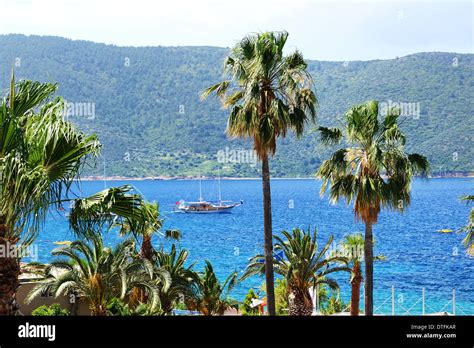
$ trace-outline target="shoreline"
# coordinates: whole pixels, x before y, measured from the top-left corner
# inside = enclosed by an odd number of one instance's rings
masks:
[[[163,181],[196,180],[202,179],[203,180],[214,180],[217,178],[214,176],[160,176],[138,177],[114,176],[84,176],[74,180],[81,181],[150,181]],[[429,179],[458,178],[474,178],[474,173],[468,173],[464,174],[456,173],[439,175],[432,175],[427,178]],[[271,180],[316,180],[316,177],[272,177]],[[256,180],[261,180],[261,177],[221,177],[220,180],[249,180],[247,181]]]

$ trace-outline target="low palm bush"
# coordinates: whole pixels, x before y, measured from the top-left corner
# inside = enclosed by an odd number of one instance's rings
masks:
[[[119,244],[113,249],[104,246],[101,235],[96,235],[88,242],[79,240],[72,242],[69,246],[56,249],[52,252],[53,255],[65,258],[53,261],[45,270],[45,278],[28,294],[27,301],[29,301],[45,292],[50,292],[57,297],[61,295],[75,295],[88,302],[92,315],[97,316],[107,315],[107,306],[113,298],[127,299],[134,289],[140,289],[146,292],[151,301],[151,309],[159,308],[159,297],[153,265],[148,261],[135,257],[135,246],[133,240],[128,240]],[[169,278],[163,273],[160,280],[162,287],[169,287]]]
[[[203,272],[199,273],[192,287],[190,296],[187,300],[187,306],[189,310],[199,311],[203,316],[210,316],[223,315],[226,310],[233,308],[238,309],[238,302],[231,299],[228,296],[230,292],[236,284],[237,276],[237,271],[228,276],[222,284],[218,279],[214,272],[211,262],[207,261]]]
[[[347,261],[345,257],[338,256],[326,255],[333,240],[332,235],[321,249],[318,247],[316,230],[312,235],[309,230],[307,231],[295,227],[291,232],[283,231],[282,233],[285,239],[275,236],[274,253],[273,260],[275,272],[280,275],[286,280],[290,315],[311,315],[313,310],[313,305],[310,293],[310,289],[314,288],[320,284],[326,284],[332,289],[338,289],[338,285],[336,281],[328,277],[332,273],[343,271],[352,271],[345,264]],[[246,271],[242,277],[242,280],[246,279],[251,276],[265,274],[265,259],[264,255],[257,255],[251,259]]]
[[[189,253],[186,249],[178,250],[175,244],[173,244],[169,252],[165,251],[163,248],[157,252],[153,260],[153,264],[157,275],[156,279],[160,280],[160,275],[164,272],[169,275],[170,281],[170,286],[163,286],[159,283],[159,294],[161,306],[164,314],[169,315],[176,308],[178,304],[184,304],[187,298],[192,295],[192,289],[193,285],[196,281],[199,282],[197,274],[192,269],[194,265],[185,266]]]

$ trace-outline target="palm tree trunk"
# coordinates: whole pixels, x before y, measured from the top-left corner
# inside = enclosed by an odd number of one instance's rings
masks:
[[[143,235],[142,243],[140,251],[140,257],[149,261],[153,260],[154,251],[151,240],[151,236],[149,235]],[[147,303],[148,301],[148,297],[143,289],[140,289],[139,294],[139,301],[143,303]]]
[[[358,316],[359,314],[360,298],[360,287],[362,279],[361,269],[360,268],[360,264],[358,263],[354,265],[354,269],[353,271],[354,275],[351,281],[351,307],[350,312],[351,310],[351,316]]]
[[[140,255],[141,257],[150,261],[152,261],[154,252],[153,247],[151,241],[151,236],[147,235],[144,235],[142,241],[141,249],[140,251]]]
[[[267,300],[267,307],[268,315],[272,316],[276,315],[275,308],[274,282],[273,259],[273,247],[272,224],[271,199],[270,177],[268,156],[266,153],[262,159],[262,180],[263,194],[264,216],[264,237],[265,259],[266,296]]]
[[[364,249],[365,271],[365,281],[364,285],[365,291],[364,300],[365,298],[365,316],[373,316],[373,245],[372,226],[372,222],[365,222],[365,236]]]
[[[289,299],[289,316],[311,316],[313,312],[313,304],[310,295],[308,291],[295,291],[290,294]]]
[[[5,225],[0,225],[0,250],[6,255],[0,255],[0,315],[14,315],[18,311],[19,307],[16,301],[16,295],[19,285],[19,276],[21,272],[19,259],[15,257],[9,257],[10,252],[15,248],[15,243],[12,243],[8,238],[4,238],[2,235],[5,231]]]
[[[105,306],[101,304],[96,304],[91,307],[91,316],[105,316],[107,315],[107,311]]]
[[[163,311],[164,315],[170,315],[173,309],[173,302],[167,299],[164,299],[160,298],[160,302],[162,311]]]

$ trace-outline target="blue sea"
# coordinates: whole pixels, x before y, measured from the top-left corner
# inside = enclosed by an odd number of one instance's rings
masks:
[[[374,298],[376,313],[390,314],[392,310],[392,286],[395,294],[395,313],[401,315],[421,315],[421,294],[424,287],[426,313],[444,311],[453,312],[453,289],[455,297],[457,315],[474,314],[474,258],[468,256],[461,242],[464,236],[460,233],[439,233],[439,229],[450,229],[455,231],[466,224],[470,207],[460,201],[458,197],[473,193],[474,180],[466,178],[415,180],[412,189],[412,202],[408,210],[403,213],[384,211],[380,214],[378,223],[374,226],[374,235],[376,240],[375,253],[384,255],[386,259],[375,263],[374,284]],[[197,263],[195,267],[201,269],[205,260],[211,261],[218,275],[222,280],[233,271],[243,272],[250,257],[263,251],[263,218],[261,180],[221,180],[222,198],[236,201],[243,200],[244,204],[228,214],[185,214],[172,212],[177,200],[196,200],[199,195],[199,182],[193,180],[147,181],[83,181],[72,190],[79,195],[88,195],[107,187],[132,184],[149,200],[159,202],[162,216],[165,220],[165,228],[176,228],[182,231],[183,236],[179,245],[190,250],[190,260]],[[319,196],[320,180],[272,180],[272,201],[274,234],[297,227],[317,229],[319,242],[322,246],[332,233],[336,243],[349,233],[363,232],[365,226],[355,221],[351,207],[342,201],[337,205],[331,205],[326,197]],[[58,246],[53,242],[73,239],[63,212],[51,212],[36,242],[39,252],[39,261],[46,262],[51,260],[50,251]],[[242,300],[250,287],[260,288],[264,278],[255,277],[238,285],[230,296]],[[217,181],[205,179],[202,183],[203,197],[208,200],[217,200]],[[339,282],[342,300],[348,302],[350,298],[349,275],[344,273],[335,277]],[[116,233],[110,232],[107,236],[107,243],[112,245],[120,239]],[[154,241],[156,247],[168,243],[157,237]]]

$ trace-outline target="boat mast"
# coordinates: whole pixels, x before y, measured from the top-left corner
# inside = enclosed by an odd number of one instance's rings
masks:
[[[106,163],[105,156],[103,156],[103,175],[104,185],[104,189],[108,188],[107,187],[106,172]]]
[[[219,203],[220,205],[222,201],[221,196],[221,189],[220,174],[220,170],[218,173],[218,187]]]
[[[203,201],[202,194],[201,178],[200,176],[199,181],[199,191],[200,193],[199,197],[199,201],[201,202]]]

